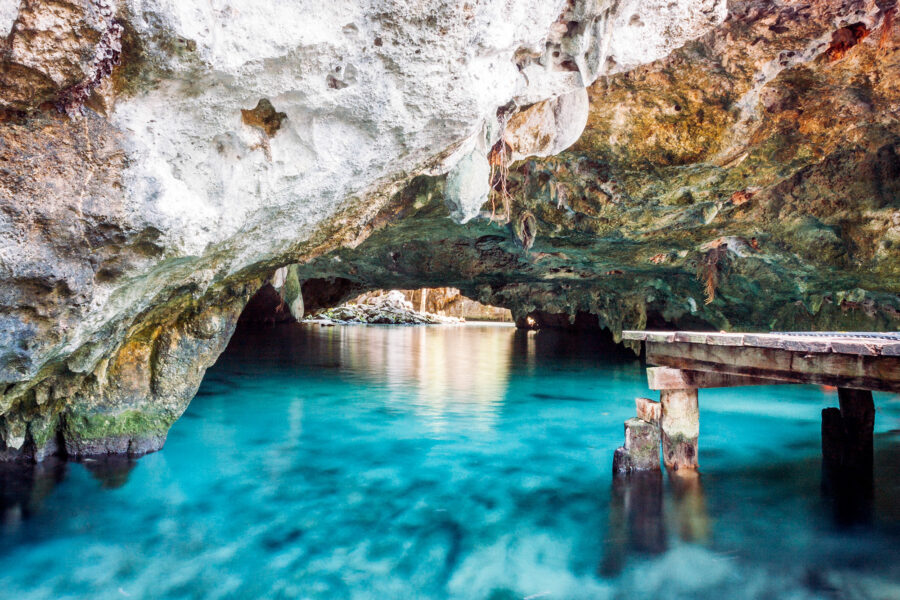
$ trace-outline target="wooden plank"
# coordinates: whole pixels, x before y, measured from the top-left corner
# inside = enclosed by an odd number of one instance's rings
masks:
[[[865,340],[859,339],[855,340],[851,339],[847,340],[843,340],[836,338],[831,343],[832,351],[836,353],[841,353],[872,356],[876,356],[881,354],[881,345],[870,340]]]
[[[642,341],[646,340],[649,332],[644,331],[630,330],[623,330],[622,333],[622,340]]]
[[[727,333],[716,332],[708,334],[706,343],[713,345],[740,346],[744,344],[744,334],[740,333]]]
[[[771,348],[719,346],[683,343],[662,344],[647,342],[647,360],[650,364],[694,371],[709,371],[787,381],[797,383],[815,383],[857,389],[881,390],[900,393],[900,357],[886,356],[859,356],[846,354],[799,352]]]
[[[790,336],[774,334],[745,334],[744,339],[744,346],[751,346],[796,351],[819,352],[831,352],[831,343],[829,338],[823,338],[804,336]]]
[[[782,336],[775,336],[768,334],[745,334],[744,339],[744,345],[748,346],[766,348],[783,349],[784,339]]]
[[[832,344],[829,339],[806,337],[789,337],[784,339],[783,349],[794,351],[801,351],[825,353],[832,351]]]
[[[883,345],[880,353],[884,356],[900,356],[900,342],[890,342]]]
[[[706,344],[708,339],[709,333],[707,332],[694,332],[681,331],[675,332],[674,341],[677,342],[682,342]]]
[[[691,331],[624,331],[622,339],[639,341],[690,343],[729,346],[742,346],[786,350],[799,352],[836,353],[848,354],[900,356],[900,341],[885,339],[835,335],[825,336],[802,332],[792,333],[735,333]]]
[[[646,337],[647,341],[660,342],[671,342],[675,340],[675,332],[648,332]]]
[[[647,367],[648,387],[652,390],[697,389],[747,386],[758,385],[773,385],[785,383],[781,380],[720,373],[709,371],[696,371],[677,369],[666,367]]]
[[[661,413],[661,406],[659,402],[643,397],[639,397],[635,399],[637,418],[652,424],[658,424]]]

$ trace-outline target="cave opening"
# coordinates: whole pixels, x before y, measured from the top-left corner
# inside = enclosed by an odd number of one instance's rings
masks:
[[[582,310],[570,314],[536,309],[518,315],[508,308],[480,302],[463,289],[433,284],[429,287],[380,289],[341,277],[310,278],[296,285],[298,292],[294,297],[287,291],[288,284],[276,275],[251,297],[238,320],[236,331],[229,348],[236,344],[258,344],[257,337],[277,326],[304,325],[347,325],[368,323],[376,325],[467,324],[473,326],[480,324],[515,326],[520,349],[528,347],[527,339],[538,343],[530,352],[547,350],[549,358],[553,352],[629,361],[636,359],[635,351],[619,341],[598,315]],[[648,325],[660,329],[676,329],[675,325],[653,312],[648,318]],[[700,329],[709,329],[708,323],[690,321]]]
[[[277,287],[271,282],[264,284],[249,300],[239,319],[239,326],[247,327],[294,322],[302,319],[315,320],[325,317],[328,310],[348,305],[367,307],[371,323],[403,323],[407,321],[377,320],[378,309],[383,306],[408,314],[411,320],[417,314],[444,318],[446,322],[463,321],[514,323],[513,314],[509,309],[480,302],[468,296],[459,288],[443,286],[425,287],[406,289],[376,289],[342,278],[321,279],[315,278],[304,281],[300,286],[301,291],[299,295],[302,314],[290,310],[288,305],[292,300],[286,296],[283,286]]]

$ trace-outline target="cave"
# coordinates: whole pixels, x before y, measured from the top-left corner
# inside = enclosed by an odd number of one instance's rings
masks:
[[[883,557],[900,550],[898,400],[900,382],[900,25],[896,0],[699,0],[608,2],[585,0],[422,0],[414,3],[219,1],[3,0],[0,17],[0,590],[14,598],[543,598],[896,597],[900,571]]]

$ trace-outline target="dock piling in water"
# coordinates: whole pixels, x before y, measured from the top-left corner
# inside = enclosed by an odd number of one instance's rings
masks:
[[[660,422],[663,456],[666,468],[675,470],[698,469],[699,410],[697,389],[660,390],[660,403],[662,408]]]
[[[622,339],[646,343],[647,362],[654,366],[647,369],[649,388],[660,391],[659,433],[665,466],[673,471],[698,469],[699,408],[698,389],[736,386],[814,383],[838,387],[840,408],[825,409],[822,414],[822,449],[826,478],[829,473],[845,483],[855,481],[861,489],[871,488],[872,475],[874,409],[872,390],[900,393],[900,333],[834,333],[800,332],[759,334],[668,331],[624,331]],[[655,403],[647,399],[636,399],[638,416],[655,423]],[[632,464],[627,441],[626,446],[617,450],[614,465]]]
[[[629,473],[633,471],[660,471],[660,461],[659,456],[660,440],[659,427],[655,424],[636,418],[632,418],[625,421],[625,445],[615,450],[613,461],[613,471],[617,474]]]

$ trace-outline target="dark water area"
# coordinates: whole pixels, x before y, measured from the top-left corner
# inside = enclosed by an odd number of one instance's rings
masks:
[[[550,331],[524,332],[498,325],[415,327],[321,327],[297,325],[239,333],[205,379],[198,394],[160,452],[135,460],[119,458],[73,463],[50,461],[32,470],[0,466],[0,598],[354,598],[566,599],[647,598],[900,598],[900,403],[895,395],[876,394],[875,480],[870,490],[857,491],[822,481],[820,410],[837,404],[836,391],[810,385],[701,390],[700,478],[649,476],[612,481],[612,451],[623,442],[623,421],[634,414],[634,396],[649,396],[642,364],[633,357],[614,354],[594,338]]]

